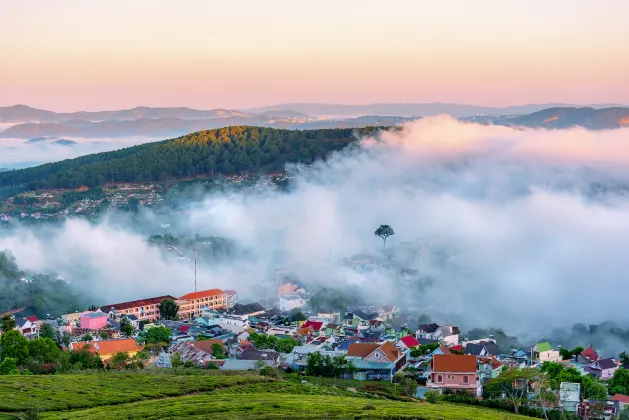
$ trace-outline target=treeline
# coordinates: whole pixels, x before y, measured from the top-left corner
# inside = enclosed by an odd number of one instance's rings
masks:
[[[332,152],[343,149],[356,141],[357,136],[372,134],[377,128],[371,127],[359,129],[286,130],[257,127],[236,126],[197,132],[179,138],[122,149],[117,151],[100,153],[24,169],[0,173],[0,187],[19,186],[26,189],[95,187],[110,182],[153,182],[199,176],[230,175],[246,173],[271,173],[283,170],[286,163],[311,163],[318,158],[324,158]]]
[[[68,283],[45,274],[30,276],[20,270],[15,261],[14,257],[7,251],[2,251],[0,255],[0,313],[24,307],[23,313],[35,315],[43,319],[47,314],[58,315],[83,309],[83,302]]]

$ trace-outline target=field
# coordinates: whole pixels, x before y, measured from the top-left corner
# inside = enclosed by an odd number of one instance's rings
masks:
[[[459,405],[390,400],[381,395],[389,393],[388,384],[383,387],[376,387],[373,394],[368,383],[356,384],[352,381],[335,383],[332,379],[308,378],[308,383],[303,384],[295,378],[272,379],[244,372],[229,374],[218,372],[192,374],[140,373],[75,374],[47,376],[0,376],[0,420],[15,420],[27,414],[44,419],[208,419],[378,419],[470,420],[475,419],[502,420],[531,419],[509,413]]]

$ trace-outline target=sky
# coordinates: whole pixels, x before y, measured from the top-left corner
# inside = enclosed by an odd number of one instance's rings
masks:
[[[307,2],[287,0],[245,1],[161,1],[153,0],[90,2],[79,0],[35,0],[27,2],[0,0],[0,106],[22,104],[59,111],[115,109],[139,106],[187,106],[197,108],[245,108],[290,102],[363,103],[386,102],[451,102],[495,106],[558,102],[577,103],[629,103],[629,24],[629,2],[622,0],[536,0],[513,2],[498,0],[397,1],[393,2],[356,0]]]

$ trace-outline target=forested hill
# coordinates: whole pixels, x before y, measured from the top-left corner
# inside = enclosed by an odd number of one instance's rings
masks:
[[[0,187],[21,187],[25,189],[93,187],[110,182],[152,182],[198,176],[222,174],[227,175],[250,172],[265,173],[281,171],[286,163],[311,163],[318,158],[323,158],[334,151],[342,149],[356,141],[358,136],[372,133],[378,128],[370,127],[358,129],[285,130],[259,127],[236,126],[197,132],[174,139],[131,147],[111,152],[99,153],[25,169],[0,173]]]

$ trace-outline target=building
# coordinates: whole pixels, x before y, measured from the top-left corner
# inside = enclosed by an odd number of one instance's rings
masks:
[[[559,350],[554,350],[549,342],[545,342],[536,344],[533,348],[533,359],[541,363],[546,361],[553,362],[561,362],[562,360]]]
[[[80,328],[85,329],[89,329],[96,330],[106,327],[108,318],[106,314],[100,311],[96,311],[94,312],[86,312],[81,314],[80,319]]]
[[[257,316],[265,313],[265,309],[260,304],[256,302],[256,303],[247,304],[243,304],[237,303],[231,310],[227,311],[230,316],[235,316],[240,317],[244,320],[246,320],[251,316]]]
[[[180,306],[179,311],[179,318],[186,319],[198,317],[201,313],[201,308],[218,309],[220,308],[227,309],[227,295],[222,289],[212,289],[203,291],[189,293],[180,297],[177,302]]]
[[[40,323],[38,317],[33,315],[34,316],[30,316],[23,318],[15,318],[16,328],[20,331],[22,335],[27,336],[33,336],[38,334],[39,328]]]
[[[200,367],[206,367],[209,363],[213,363],[218,366],[218,365],[223,363],[221,358],[220,363],[213,354],[213,348],[215,344],[219,344],[225,354],[226,350],[222,340],[212,339],[213,340],[191,341],[181,342],[171,347],[169,352],[172,354],[178,353],[184,362],[189,361]]]
[[[391,380],[394,374],[406,364],[406,354],[397,348],[388,340],[381,344],[375,343],[365,343],[351,342],[348,347],[346,359],[352,362],[356,369],[354,376],[355,379],[364,380]]]
[[[159,304],[164,300],[169,299],[176,301],[175,297],[168,295],[157,297],[109,305],[102,305],[99,309],[111,318],[115,318],[124,315],[135,315],[139,321],[152,322],[159,319]]]
[[[619,367],[620,366],[618,362],[612,358],[608,358],[606,359],[600,359],[592,363],[585,367],[585,372],[597,378],[606,380],[612,378],[614,374]]]
[[[442,355],[436,354],[431,360],[428,378],[426,387],[440,390],[447,389],[454,391],[459,390],[464,390],[472,393],[476,396],[482,396],[482,385],[476,373],[477,361],[475,355],[462,355],[446,354]]]
[[[279,309],[282,311],[290,311],[294,309],[300,308],[304,306],[306,302],[301,296],[297,295],[284,295],[279,298]]]
[[[105,361],[111,358],[118,353],[125,353],[131,357],[135,356],[139,351],[143,350],[143,346],[138,345],[134,338],[127,338],[125,339],[120,339],[96,341],[84,342],[78,342],[70,343],[68,347],[69,350],[81,350],[85,348],[92,353],[98,354],[101,360]]]
[[[305,289],[300,285],[292,282],[286,282],[288,283],[281,284],[278,288],[278,297],[281,297],[296,294],[301,294],[305,293]]]
[[[564,411],[572,413],[576,413],[577,411],[580,399],[580,383],[561,382],[560,387],[560,405]]]
[[[234,307],[234,306],[237,302],[237,292],[234,290],[225,290],[226,300],[226,305],[227,309],[230,309]]]

